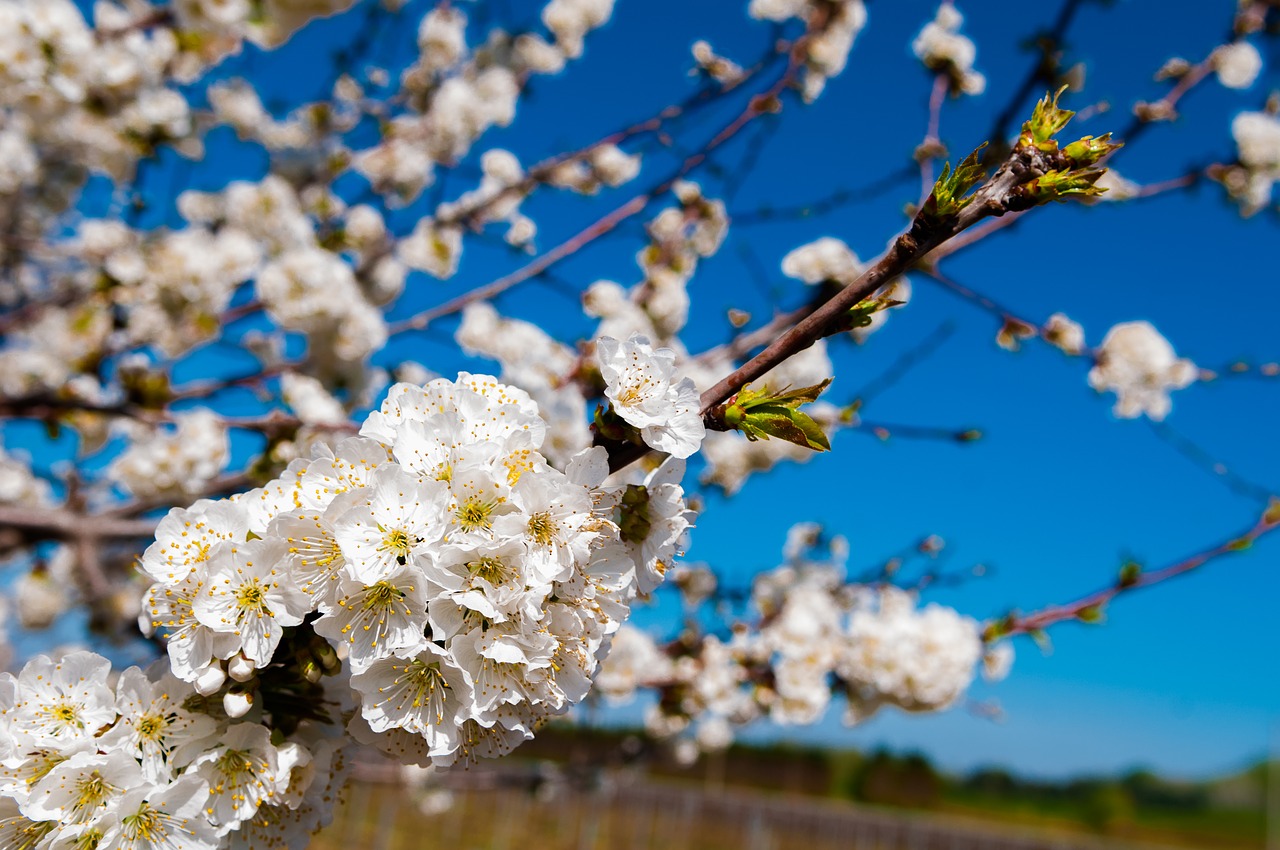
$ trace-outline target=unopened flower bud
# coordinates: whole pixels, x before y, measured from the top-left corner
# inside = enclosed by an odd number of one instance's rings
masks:
[[[210,696],[216,693],[222,686],[226,679],[226,673],[218,663],[214,663],[201,670],[194,682],[195,689],[201,696]]]
[[[247,682],[255,676],[256,672],[256,668],[252,661],[247,658],[243,653],[238,653],[229,660],[227,666],[227,674],[234,680],[238,682]]]
[[[308,658],[302,662],[300,670],[302,676],[309,682],[313,684],[318,683],[324,675],[324,669],[313,659]]]
[[[242,717],[249,711],[253,703],[252,692],[235,688],[227,692],[223,698],[223,707],[229,718],[236,719]]]

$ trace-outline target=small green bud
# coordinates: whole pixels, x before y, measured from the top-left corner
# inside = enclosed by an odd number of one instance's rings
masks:
[[[1094,186],[1106,169],[1081,169],[1083,170],[1051,171],[1019,187],[1019,192],[1030,198],[1038,205],[1052,201],[1064,202],[1070,196],[1099,196],[1105,191]]]
[[[1248,536],[1244,536],[1229,542],[1226,547],[1227,550],[1233,552],[1245,551],[1251,548],[1253,544],[1253,539]]]
[[[1120,570],[1119,579],[1119,587],[1126,588],[1134,586],[1140,580],[1142,569],[1141,564],[1131,561],[1125,563]]]
[[[1057,149],[1057,144],[1053,139],[1071,120],[1076,114],[1069,110],[1061,109],[1058,105],[1058,99],[1068,86],[1063,86],[1052,97],[1047,94],[1037,103],[1032,116],[1024,125],[1018,141],[1019,146],[1030,146],[1046,151],[1053,151]]]
[[[1111,133],[1099,137],[1087,136],[1069,144],[1062,150],[1062,154],[1077,168],[1093,165],[1112,152],[1124,146],[1120,143],[1111,143]]]
[[[871,325],[873,316],[877,313],[895,306],[900,306],[906,303],[892,298],[887,293],[866,298],[850,308],[847,314],[846,321],[850,329],[867,327]]]
[[[771,438],[782,439],[802,447],[820,451],[830,451],[830,445],[826,434],[816,422],[799,408],[802,404],[814,402],[830,382],[829,378],[820,384],[771,394],[767,387],[757,391],[745,386],[726,406],[723,416],[724,423],[730,428],[739,431],[752,441]]]
[[[1077,612],[1077,616],[1080,621],[1089,624],[1099,624],[1105,619],[1101,603],[1083,607]]]
[[[651,528],[651,521],[649,513],[649,494],[643,485],[627,485],[621,500],[621,515],[619,525],[620,535],[625,543],[640,543],[646,539]]]
[[[976,149],[952,171],[949,163],[944,164],[943,170],[921,212],[925,217],[935,220],[945,219],[955,215],[965,208],[972,199],[971,190],[986,178],[986,169],[981,160],[980,153],[986,146],[985,142]]]
[[[326,673],[335,673],[341,666],[341,661],[332,646],[322,639],[312,640],[311,653],[313,658],[319,663]]]

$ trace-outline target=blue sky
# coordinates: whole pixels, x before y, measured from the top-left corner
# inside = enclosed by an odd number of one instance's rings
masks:
[[[1085,382],[1086,364],[1034,343],[1015,355],[996,348],[992,317],[919,279],[912,299],[868,345],[837,349],[832,400],[845,400],[946,322],[955,329],[938,353],[872,403],[868,420],[983,429],[986,439],[966,446],[841,434],[831,454],[753,480],[732,504],[712,494],[695,532],[688,558],[713,563],[731,580],[774,565],[790,524],[815,519],[851,539],[854,565],[872,564],[931,532],[946,538],[953,565],[981,562],[994,568],[986,579],[932,595],[979,618],[1069,599],[1109,582],[1129,556],[1154,567],[1176,560],[1251,524],[1260,509],[1172,450],[1141,421],[1119,423]],[[1201,775],[1233,769],[1262,754],[1280,715],[1275,605],[1279,544],[1273,541],[1187,577],[1120,600],[1103,626],[1056,628],[1050,657],[1021,641],[1012,678],[973,696],[1000,700],[1008,719],[1000,725],[959,710],[933,718],[887,714],[858,729],[844,730],[835,715],[818,728],[760,733],[843,746],[920,748],[951,768],[995,762],[1045,776],[1146,765],[1178,774]],[[1205,366],[1278,358],[1274,216],[1243,221],[1212,184],[1141,204],[1037,210],[1018,226],[947,262],[947,273],[1035,320],[1061,310],[1082,323],[1092,344],[1115,322],[1147,318],[1186,356]],[[864,187],[905,166],[923,134],[930,78],[910,53],[910,40],[936,8],[932,2],[875,2],[845,72],[812,107],[790,102],[780,120],[749,128],[716,158],[732,174],[756,138],[764,143],[758,162],[729,203],[731,214],[810,202],[838,189]],[[728,56],[749,64],[768,47],[773,31],[725,0],[619,0],[613,22],[588,38],[586,55],[559,77],[538,79],[512,127],[491,133],[478,147],[507,146],[526,163],[596,139],[687,95],[690,44],[703,37]],[[919,191],[915,175],[877,198],[821,217],[738,228],[691,284],[695,313],[685,340],[695,350],[727,338],[726,307],[762,316],[807,297],[777,266],[787,250],[823,235],[839,236],[864,258],[876,255],[906,223],[902,209]],[[1173,54],[1199,60],[1225,34],[1235,0],[1128,0],[1108,7],[1087,2],[1071,32],[1072,55],[1088,64],[1089,88],[1070,107],[1108,99],[1115,109],[1069,131],[1098,134],[1125,125],[1131,100],[1163,94],[1151,73]],[[1177,393],[1170,424],[1267,489],[1280,488],[1279,382],[1226,380]],[[1179,176],[1192,164],[1231,158],[1230,118],[1241,109],[1257,109],[1280,80],[1277,49],[1259,42],[1269,63],[1265,77],[1248,92],[1228,92],[1210,81],[1185,99],[1180,123],[1154,129],[1113,161],[1127,177],[1143,182]],[[972,2],[961,4],[989,88],[984,96],[946,103],[940,135],[957,156],[978,145],[1033,59],[1017,45],[1056,14],[1058,6]],[[332,50],[349,40],[365,12],[361,8],[305,33],[279,52],[234,60],[227,72],[251,73],[281,105],[314,96]],[[540,226],[538,245],[548,249],[665,174],[678,154],[649,147],[639,182],[596,199],[540,194],[525,206]],[[500,247],[476,246],[449,283],[415,277],[393,316],[407,314],[493,279],[527,260]],[[633,284],[641,235],[638,221],[558,267],[558,280],[579,291],[600,277]],[[533,282],[499,300],[499,310],[571,333],[588,330],[570,296]],[[211,159],[182,177],[198,189],[261,174],[264,161],[232,144],[225,132],[211,143]],[[394,342],[383,359],[413,358],[442,373],[485,365],[464,360],[438,332]],[[676,127],[679,145],[699,145],[742,107],[740,100]],[[393,66],[412,42],[413,31],[390,29],[374,42],[374,53]],[[533,3],[487,3],[496,20],[533,23]],[[443,191],[453,197],[475,183],[471,163]],[[214,361],[206,354],[194,357],[190,373],[207,371]],[[721,180],[703,175],[709,195],[723,191]],[[422,207],[399,214],[409,223]]]

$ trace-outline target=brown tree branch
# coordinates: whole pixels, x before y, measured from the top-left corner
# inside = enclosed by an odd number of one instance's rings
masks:
[[[57,508],[0,505],[0,532],[7,530],[16,530],[24,535],[33,535],[41,539],[75,540],[85,537],[104,539],[109,538],[133,538],[148,537],[154,534],[157,521],[149,519],[133,519],[107,514],[85,514],[69,510]]]

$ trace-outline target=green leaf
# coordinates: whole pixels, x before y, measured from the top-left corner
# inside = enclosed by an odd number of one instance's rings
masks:
[[[867,298],[850,308],[847,314],[847,321],[851,329],[871,326],[873,316],[877,313],[895,306],[900,306],[906,303],[892,298],[886,293]]]
[[[830,451],[830,445],[828,436],[816,422],[806,415],[797,412],[794,421],[797,427],[804,433],[809,447],[815,450],[824,451]]]
[[[1019,191],[1033,199],[1039,205],[1050,201],[1065,202],[1069,197],[1076,196],[1084,197],[1101,195],[1106,190],[1097,188],[1095,184],[1106,169],[1085,169],[1059,170],[1051,171],[1020,186]]]
[[[945,218],[958,214],[972,199],[971,190],[986,178],[986,169],[981,160],[980,153],[988,144],[985,142],[976,149],[952,171],[949,163],[944,164],[943,170],[922,210],[925,216],[936,219]]]
[[[1085,136],[1063,148],[1062,153],[1072,165],[1078,168],[1093,165],[1124,144],[1111,142],[1111,132],[1099,137]]]
[[[829,438],[815,420],[799,409],[801,405],[814,402],[831,382],[828,378],[820,384],[772,393],[767,386],[757,390],[745,386],[724,409],[723,420],[728,427],[739,431],[751,441],[762,439],[781,439],[802,447],[818,451],[830,451]]]
[[[1031,146],[1048,151],[1057,151],[1057,143],[1053,139],[1072,119],[1076,114],[1072,111],[1063,109],[1058,106],[1058,100],[1068,86],[1064,86],[1051,96],[1047,94],[1036,104],[1031,119],[1024,123],[1018,143],[1021,146]]]

